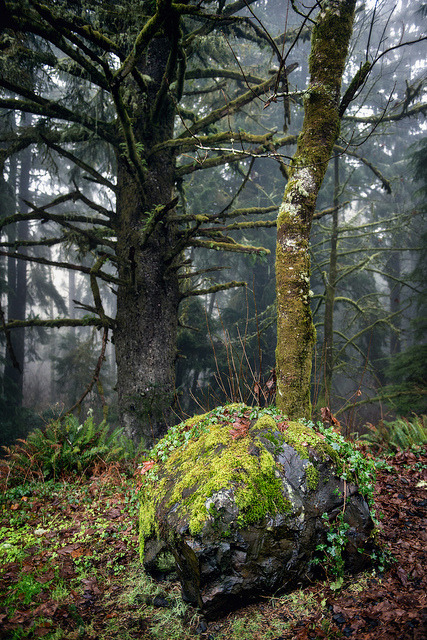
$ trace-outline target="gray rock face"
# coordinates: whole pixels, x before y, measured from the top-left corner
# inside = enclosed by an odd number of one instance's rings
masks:
[[[208,438],[198,444],[195,452],[177,451],[173,460],[156,474],[156,487],[142,509],[153,508],[155,526],[144,534],[144,565],[148,572],[155,571],[160,555],[167,550],[173,554],[185,599],[200,608],[207,617],[213,618],[258,596],[292,589],[315,575],[311,562],[317,545],[325,540],[327,529],[321,515],[326,513],[331,522],[345,508],[345,520],[350,525],[345,553],[346,567],[349,571],[361,570],[369,561],[368,555],[356,551],[361,547],[367,549],[371,546],[369,538],[373,525],[367,504],[354,485],[341,480],[336,469],[337,456],[316,434],[305,431],[298,425],[298,437],[272,429],[276,424],[261,421],[253,424],[244,438],[226,440],[224,433],[222,442],[212,447]],[[193,472],[187,487],[177,492],[176,487],[185,487],[185,469],[192,468],[192,461],[204,460],[204,477],[208,479],[225,466],[242,465],[240,474],[219,474],[232,478],[223,483],[207,480],[208,488],[201,486]],[[203,507],[195,525],[193,505],[197,500]],[[269,501],[265,501],[263,493],[269,490],[272,486]]]

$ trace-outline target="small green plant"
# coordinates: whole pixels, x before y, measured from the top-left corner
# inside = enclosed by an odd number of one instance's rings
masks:
[[[326,543],[320,544],[316,547],[316,551],[322,554],[314,559],[313,564],[318,564],[321,562],[327,574],[330,573],[334,577],[329,586],[334,590],[338,590],[342,587],[344,579],[344,565],[345,567],[344,551],[347,544],[347,532],[350,527],[348,523],[344,521],[344,512],[340,512],[333,523],[329,522],[328,514],[324,513],[322,517],[325,527],[327,528]]]
[[[34,599],[43,589],[43,585],[36,580],[32,574],[24,574],[19,580],[13,588],[10,588],[8,594],[5,599],[4,602],[10,616],[17,610],[17,608],[23,605],[28,605],[32,604]]]
[[[341,479],[353,482],[357,485],[360,493],[364,496],[370,507],[374,507],[374,490],[376,478],[376,461],[367,457],[359,450],[355,444],[347,440],[338,432],[331,427],[325,427],[319,422],[316,427],[318,432],[324,436],[325,440],[338,455],[337,459],[338,463],[338,469]],[[314,427],[313,423],[308,422],[308,425]]]
[[[421,416],[415,416],[410,420],[403,417],[391,422],[381,421],[375,426],[371,424],[366,425],[369,430],[368,432],[359,437],[377,452],[383,451],[385,452],[394,453],[400,449],[403,450],[416,446],[420,446],[427,443],[427,416],[423,415]]]
[[[29,525],[24,525],[18,529],[7,527],[0,527],[0,561],[5,563],[14,562],[19,562],[27,555],[25,549],[33,545],[38,542],[37,536],[34,535]]]
[[[385,466],[383,462],[364,456],[356,444],[347,440],[337,431],[330,427],[325,427],[319,422],[316,429],[324,436],[326,441],[338,454],[338,469],[341,479],[345,481],[353,482],[358,485],[359,492],[363,495],[371,509],[371,515],[374,522],[378,526],[374,505],[374,492],[377,468]],[[345,520],[345,502],[344,500],[343,509],[331,523],[326,512],[322,516],[326,531],[326,541],[316,547],[317,555],[313,562],[315,564],[322,564],[326,574],[334,578],[328,585],[334,590],[339,590],[343,586],[344,578],[344,568],[345,564],[344,553],[348,541],[347,532],[350,526]],[[370,553],[371,560],[381,572],[388,562],[387,553],[379,548]]]

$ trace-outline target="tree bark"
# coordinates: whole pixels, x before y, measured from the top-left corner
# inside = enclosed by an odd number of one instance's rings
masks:
[[[25,328],[19,328],[10,336],[14,355],[19,367],[15,366],[10,353],[6,351],[4,375],[4,384],[10,404],[15,407],[21,407],[23,400],[23,392],[25,349]],[[8,260],[8,320],[25,320],[26,314],[27,286],[27,265],[25,260],[16,260],[12,258]],[[29,147],[21,153],[21,161],[19,175],[19,192],[18,205],[20,213],[28,213],[28,207],[23,200],[29,200],[29,189],[31,165],[31,148]],[[20,221],[17,226],[17,242],[29,239],[28,221]],[[24,113],[22,120],[24,125],[30,125],[31,117]]]
[[[329,261],[329,270],[327,275],[325,297],[324,326],[324,390],[325,402],[327,406],[331,407],[331,392],[334,364],[333,344],[334,340],[334,311],[337,274],[338,227],[339,187],[340,189],[339,172],[339,156],[334,156],[334,197],[332,218],[331,243]]]
[[[119,276],[128,283],[118,287],[117,308],[114,337],[116,351],[118,404],[121,422],[135,442],[142,440],[148,448],[164,434],[172,422],[172,405],[174,396],[176,341],[180,292],[176,266],[179,256],[172,256],[172,250],[177,241],[176,228],[170,221],[166,224],[157,224],[147,238],[148,224],[157,207],[171,203],[174,195],[175,167],[175,151],[168,149],[152,155],[146,154],[146,171],[143,185],[123,155],[118,158],[117,202],[116,217],[117,253],[119,260]],[[170,45],[165,38],[156,38],[151,45],[145,65],[139,70],[152,78],[146,95],[141,95],[141,109],[133,130],[138,141],[144,141],[145,149],[150,150],[154,145],[173,137],[174,109],[167,95],[159,108],[161,112],[153,115],[150,111],[159,90],[170,51]]]
[[[312,357],[315,338],[315,332],[310,309],[310,276],[309,235],[317,197],[340,128],[339,107],[341,82],[353,28],[355,0],[327,0],[323,4],[312,32],[311,51],[309,62],[310,80],[304,101],[305,114],[302,131],[298,139],[297,149],[292,161],[290,175],[279,212],[277,224],[276,275],[278,318],[278,328],[276,358],[277,382],[277,406],[290,417],[311,417],[310,385]]]

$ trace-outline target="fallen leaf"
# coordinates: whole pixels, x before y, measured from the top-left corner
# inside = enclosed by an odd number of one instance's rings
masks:
[[[140,469],[140,474],[142,475],[144,474],[152,468],[156,463],[155,461],[151,460],[143,463]]]

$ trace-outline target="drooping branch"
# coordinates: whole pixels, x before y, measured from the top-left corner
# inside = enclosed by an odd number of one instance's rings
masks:
[[[92,271],[91,268],[83,265],[77,265],[67,262],[62,262],[34,256],[31,256],[27,254],[22,254],[18,252],[11,252],[0,250],[0,255],[17,259],[59,268],[77,271],[90,275]],[[122,280],[99,270],[96,275],[106,282],[118,285],[125,283]]]
[[[51,247],[66,242],[68,239],[66,235],[55,238],[42,238],[38,240],[22,240],[18,239],[10,242],[6,241],[1,241],[0,244],[1,247],[10,248],[16,249],[20,247]]]
[[[115,192],[117,191],[117,187],[113,183],[103,176],[90,165],[62,147],[50,141],[42,135],[40,138],[45,144],[59,155],[68,159],[77,166],[85,171],[92,176],[96,182],[105,186]],[[106,209],[102,208],[103,215],[106,215]],[[111,211],[107,214],[111,217]]]
[[[34,92],[26,88],[0,77],[0,86],[7,90],[21,96],[26,100],[3,98],[0,99],[0,108],[9,109],[22,111],[65,121],[77,123],[95,133],[110,142],[115,138],[114,128],[106,122],[96,120],[88,115],[81,111],[74,111],[58,103],[39,96]]]
[[[89,242],[89,246],[97,247],[98,246],[104,246],[109,248],[114,251],[116,243],[102,236],[94,230],[92,231],[86,228],[78,227],[70,223],[69,220],[76,222],[81,222],[94,224],[98,224],[104,227],[111,227],[111,223],[88,218],[87,216],[80,216],[76,214],[66,214],[64,215],[47,212],[45,207],[36,207],[29,202],[24,202],[32,209],[33,217],[46,221],[51,221],[56,223],[83,237]],[[95,206],[95,203],[91,203]],[[46,206],[52,206],[50,204]]]
[[[374,174],[379,179],[387,193],[391,194],[392,191],[390,182],[380,171],[373,163],[356,152],[350,149],[336,144],[334,147],[334,151],[343,154],[356,158],[358,160],[370,169]]]
[[[99,317],[95,316],[86,316],[80,319],[63,318],[51,319],[43,319],[36,317],[25,320],[12,320],[5,325],[4,330],[10,330],[28,327],[62,328],[63,327],[85,327],[87,326],[102,327],[103,323]]]
[[[89,54],[89,57],[98,64],[102,65],[101,59],[93,52],[80,40],[73,36],[72,30],[66,27],[66,22],[63,18],[53,15],[46,5],[38,5],[33,2],[33,6],[35,7],[39,14],[44,14],[43,17],[47,22],[41,22],[33,15],[29,15],[22,11],[22,7],[18,5],[16,9],[16,14],[13,13],[13,7],[7,16],[11,27],[18,32],[25,32],[32,33],[52,44],[72,60],[76,63],[77,67],[84,71],[89,77],[91,81],[101,87],[105,87],[105,78],[100,72],[82,52]],[[58,65],[52,64],[49,58],[44,62],[58,70]],[[71,45],[66,38],[68,38],[75,46]],[[117,52],[117,48],[113,45],[115,52]],[[12,5],[15,3],[7,3]],[[59,60],[59,67],[61,63]]]
[[[0,142],[8,145],[0,150],[0,170],[2,170],[5,160],[15,154],[17,154],[32,144],[39,144],[42,142],[49,146],[59,143],[69,143],[84,142],[90,140],[92,141],[97,138],[92,133],[76,125],[71,125],[65,129],[55,130],[52,123],[45,120],[40,120],[37,125],[24,128],[20,127],[17,135],[15,131],[11,134],[3,133],[0,137]]]

